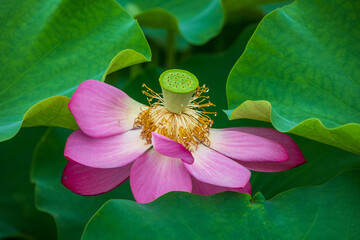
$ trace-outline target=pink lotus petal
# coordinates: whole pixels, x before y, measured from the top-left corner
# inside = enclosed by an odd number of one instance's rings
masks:
[[[86,135],[80,130],[78,130],[72,133],[67,140],[64,153],[65,157],[80,164],[96,168],[114,168],[124,166],[132,162],[144,153],[150,146],[144,143],[146,142],[140,138],[140,128],[135,130],[132,130],[113,136],[102,138],[92,138]]]
[[[184,147],[183,145],[164,136],[155,132],[152,132],[152,144],[156,151],[166,156],[174,158],[179,158],[183,161],[189,164],[191,164],[195,161],[192,155],[189,150]]]
[[[266,138],[249,133],[240,131],[243,128],[228,128],[226,129],[211,129],[209,139],[211,143],[210,147],[215,150],[228,157],[245,162],[283,162],[289,159],[289,155],[284,146],[276,142]]]
[[[131,166],[132,164],[117,168],[105,169],[97,168],[93,168],[82,165],[72,161],[68,161],[63,173],[61,183],[66,187],[73,192],[82,195],[96,195],[100,194],[105,193],[115,188],[120,185],[129,177]]]
[[[201,195],[210,195],[226,191],[235,191],[241,193],[247,193],[251,195],[251,186],[249,181],[244,188],[230,188],[213,185],[206,183],[200,181],[192,177],[192,187],[193,185],[192,193],[198,194]]]
[[[193,152],[193,155],[195,160],[192,165],[184,164],[187,169],[193,177],[200,181],[215,185],[232,188],[242,188],[248,183],[251,174],[250,171],[233,160],[205,146],[200,144],[197,150]]]
[[[115,135],[133,128],[135,118],[137,117],[140,112],[140,108],[142,105],[131,98],[122,91],[112,86],[99,81],[91,80],[87,80],[79,85],[77,89],[73,95],[69,104],[69,108],[80,128],[84,133],[92,137],[105,137]]]
[[[190,175],[186,170],[183,163],[180,159],[171,158],[160,154],[153,149],[151,149],[135,161],[131,169],[130,176],[130,185],[134,196],[137,202],[142,203],[147,203],[152,201],[164,194],[173,191],[180,191],[191,192],[192,188]]]
[[[253,127],[238,127],[238,131],[246,132],[247,133],[252,134],[266,138],[271,140],[277,142],[285,147],[289,155],[289,159],[285,162],[273,163],[267,162],[269,163],[262,163],[248,162],[238,161],[243,165],[249,169],[256,171],[267,172],[275,172],[287,170],[296,167],[305,163],[306,161],[304,157],[296,143],[289,136],[274,129],[269,128]]]

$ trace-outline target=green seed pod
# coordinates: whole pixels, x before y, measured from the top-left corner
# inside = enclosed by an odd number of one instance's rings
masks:
[[[198,78],[197,80],[196,76],[189,72],[184,70],[175,69],[171,69],[166,71],[161,74],[159,80],[162,90],[165,106],[169,111],[176,113],[180,113],[182,109],[184,109],[189,103],[191,99],[193,94],[199,85]]]

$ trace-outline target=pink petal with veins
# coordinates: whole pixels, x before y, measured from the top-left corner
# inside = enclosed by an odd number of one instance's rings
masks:
[[[137,202],[144,203],[151,202],[162,195],[171,191],[180,191],[191,192],[192,189],[191,178],[184,165],[180,159],[172,158],[162,155],[153,149],[151,149],[135,161],[131,169],[130,176],[130,185],[134,196]]]
[[[289,155],[284,146],[277,142],[260,136],[245,132],[241,131],[242,128],[228,128],[226,129],[211,129],[209,139],[211,143],[210,147],[224,155],[234,159],[239,160],[243,162],[261,162],[259,163],[268,162],[283,162],[289,159]]]
[[[269,139],[280,144],[285,147],[288,153],[289,157],[288,161],[276,163],[274,162],[269,162],[257,163],[238,161],[243,165],[249,169],[256,171],[267,172],[275,172],[287,170],[296,167],[305,163],[306,161],[301,151],[297,145],[291,137],[274,129],[269,128],[253,127],[242,127],[238,130],[240,131],[259,136]]]
[[[80,130],[75,131],[68,137],[65,148],[64,155],[68,159],[87,166],[95,168],[114,168],[124,166],[134,161],[144,153],[151,145],[146,144],[145,141],[140,138],[140,128],[135,130],[132,130],[113,136],[101,138],[92,138],[86,135]]]
[[[192,155],[189,150],[184,147],[183,145],[164,136],[160,134],[153,132],[152,133],[152,143],[155,150],[160,153],[166,156],[174,158],[179,158],[183,161],[189,164],[191,164],[195,161]]]
[[[250,171],[238,163],[231,159],[201,144],[197,147],[199,148],[193,152],[194,160],[195,158],[193,165],[184,164],[187,169],[193,177],[200,181],[214,185],[232,188],[243,188],[249,181],[251,175]]]
[[[140,109],[143,105],[132,99],[122,91],[112,86],[102,82],[94,80],[87,80],[79,85],[72,97],[69,104],[69,108],[80,128],[84,133],[92,137],[97,138],[110,136],[118,134],[133,128],[134,121],[140,112]]]
[[[72,161],[68,161],[63,173],[61,183],[66,187],[73,192],[82,195],[96,195],[100,194],[105,193],[115,188],[120,185],[128,178],[130,174],[131,164],[126,165],[122,167],[116,168],[105,169],[101,168],[93,168],[82,165]]]
[[[192,177],[192,187],[193,185],[192,193],[198,194],[201,195],[210,195],[215,194],[226,191],[233,191],[241,193],[247,193],[251,195],[251,186],[249,181],[244,188],[230,188],[213,185],[203,182],[200,181]]]

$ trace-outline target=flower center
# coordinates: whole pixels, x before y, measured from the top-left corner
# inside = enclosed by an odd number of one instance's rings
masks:
[[[183,70],[169,70],[160,75],[160,83],[163,92],[162,96],[149,88],[144,84],[143,86],[147,89],[142,93],[149,97],[148,102],[150,106],[142,110],[135,120],[134,127],[138,128],[142,127],[141,138],[146,140],[148,144],[151,144],[152,132],[155,132],[180,143],[190,151],[194,151],[200,143],[210,146],[209,135],[209,130],[213,123],[211,119],[207,114],[217,114],[213,112],[208,112],[203,108],[215,105],[210,102],[204,103],[210,97],[201,95],[209,91],[203,84],[202,88],[198,86],[198,81],[195,76],[188,72]]]

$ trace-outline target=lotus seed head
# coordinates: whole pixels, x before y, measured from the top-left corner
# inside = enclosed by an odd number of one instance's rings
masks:
[[[187,71],[178,69],[172,69],[166,71],[162,73],[159,79],[159,80],[161,87],[169,91],[176,93],[189,93],[195,91],[196,89],[199,85],[198,79],[191,73]],[[178,76],[181,76],[180,81]]]

